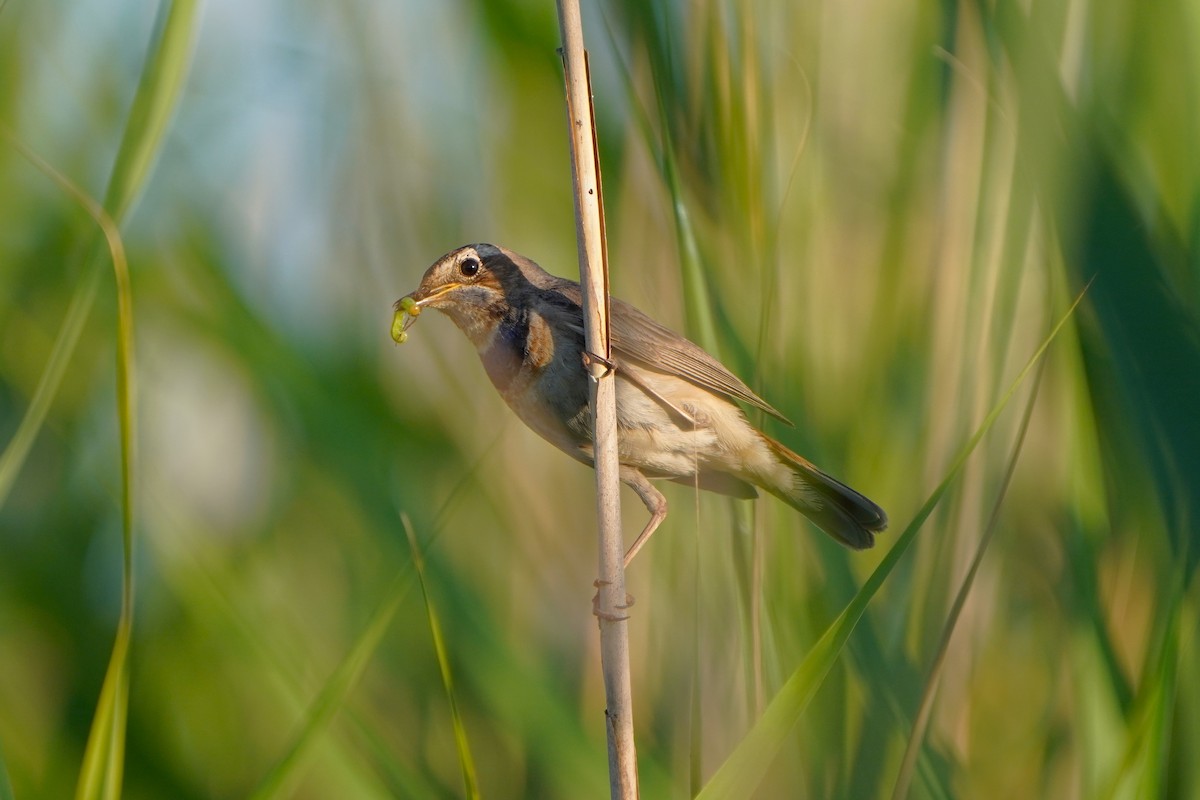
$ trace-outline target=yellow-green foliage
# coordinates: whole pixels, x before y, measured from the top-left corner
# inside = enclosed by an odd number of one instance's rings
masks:
[[[369,797],[598,797],[608,792],[601,680],[591,600],[596,567],[592,475],[518,424],[494,392],[469,343],[437,314],[401,349],[405,308],[391,312],[437,256],[468,241],[504,244],[562,275],[577,274],[567,137],[553,4],[525,2],[166,3],[155,18],[144,3],[40,1],[0,5],[0,792],[0,798],[241,796]],[[1196,562],[1200,552],[1200,333],[1200,11],[1189,1],[959,2],[585,2],[603,168],[613,291],[707,346],[799,427],[759,419],[773,435],[884,505],[893,523],[873,552],[847,553],[770,498],[751,505],[668,485],[671,515],[630,569],[634,698],[644,796],[889,797],[900,782],[912,797],[1195,797],[1200,791]],[[1061,319],[1037,381],[1017,377]],[[419,583],[401,517],[410,516],[423,566]],[[640,502],[623,495],[628,533],[645,522]],[[955,461],[985,422],[991,425],[966,461]]]

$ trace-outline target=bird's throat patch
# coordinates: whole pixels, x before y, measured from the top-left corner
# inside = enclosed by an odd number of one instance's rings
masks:
[[[509,315],[500,322],[488,346],[480,352],[481,360],[494,386],[503,393],[522,391],[553,358],[554,350],[554,340],[548,324],[539,314],[527,312]]]

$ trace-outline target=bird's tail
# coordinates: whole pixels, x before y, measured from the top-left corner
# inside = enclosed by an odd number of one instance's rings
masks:
[[[764,488],[801,512],[828,534],[846,546],[858,550],[873,547],[876,533],[887,529],[887,514],[877,504],[819,469],[809,461],[768,436],[763,436],[769,448],[782,466],[787,469],[776,472],[782,479],[763,484]]]

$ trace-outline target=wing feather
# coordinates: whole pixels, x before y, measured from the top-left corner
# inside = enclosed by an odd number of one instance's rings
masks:
[[[621,359],[631,359],[643,368],[677,376],[701,387],[760,409],[790,425],[791,421],[757,394],[713,357],[697,345],[656,322],[632,305],[616,298],[611,298],[611,342],[619,367]],[[580,287],[575,282],[559,279],[553,289],[577,307],[581,305]],[[577,329],[582,336],[582,318]]]

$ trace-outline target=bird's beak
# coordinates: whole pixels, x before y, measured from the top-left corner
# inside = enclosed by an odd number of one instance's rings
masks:
[[[457,283],[447,283],[430,290],[423,286],[403,297],[394,304],[394,314],[391,331],[392,338],[398,343],[403,343],[407,338],[407,331],[415,322],[423,307],[461,285]]]

